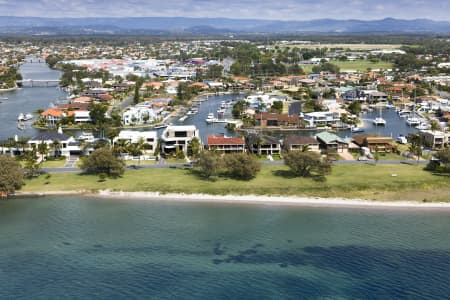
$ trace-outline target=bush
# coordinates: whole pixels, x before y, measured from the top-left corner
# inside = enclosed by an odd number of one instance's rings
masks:
[[[289,167],[294,174],[301,177],[312,177],[314,176],[319,177],[323,177],[331,172],[331,164],[326,160],[322,159],[319,153],[307,151],[308,152],[292,151],[284,155],[285,164]]]
[[[232,177],[240,179],[249,180],[255,177],[261,168],[260,163],[255,156],[244,153],[238,153],[234,154],[229,154],[224,156],[224,161],[226,168],[226,173]]]
[[[15,159],[5,155],[0,155],[0,193],[11,194],[9,193],[14,193],[16,189],[20,189],[21,188],[24,175],[23,169],[19,163]]]
[[[81,169],[89,173],[99,174],[104,173],[111,177],[117,177],[123,174],[125,168],[125,164],[123,160],[115,156],[111,149],[108,147],[103,147],[95,150],[92,154],[87,157],[84,157],[81,162]]]

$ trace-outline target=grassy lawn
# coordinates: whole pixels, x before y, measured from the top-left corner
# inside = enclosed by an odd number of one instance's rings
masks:
[[[255,179],[248,181],[220,178],[215,181],[202,179],[194,174],[190,170],[174,169],[144,169],[127,171],[122,178],[114,179],[108,179],[103,182],[98,182],[98,176],[68,173],[54,174],[48,184],[43,183],[47,180],[42,176],[36,179],[28,180],[22,191],[29,192],[81,190],[93,191],[101,189],[107,189],[115,191],[156,191],[170,193],[242,194],[278,195],[357,198],[381,200],[449,201],[450,187],[450,176],[437,176],[423,170],[423,166],[409,165],[335,165],[331,175],[327,176],[327,182],[319,182],[309,179],[292,177],[288,169],[284,166],[263,166],[262,170]]]
[[[287,44],[279,45],[280,48],[290,47],[291,48],[297,47],[298,48],[316,49],[317,48],[336,48],[349,49],[353,51],[364,50],[374,50],[383,49],[387,50],[392,49],[398,49],[403,45],[399,44],[374,44],[356,43],[352,44],[336,43],[335,44],[329,43],[313,43],[309,44],[301,44],[303,45],[295,44]]]
[[[63,160],[48,160],[44,161],[41,165],[42,168],[54,168],[63,167],[65,165],[66,161],[66,159],[61,159]]]
[[[329,62],[331,63],[339,66],[341,70],[352,70],[363,71],[367,71],[368,68],[375,69],[390,69],[393,67],[392,63],[387,62],[383,62],[373,63],[367,60],[345,61],[339,61],[333,60]]]
[[[154,160],[126,160],[125,162],[127,166],[134,165],[143,165],[141,166],[148,165],[155,165],[157,162]]]

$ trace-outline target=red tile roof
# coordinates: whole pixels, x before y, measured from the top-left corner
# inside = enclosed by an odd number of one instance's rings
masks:
[[[245,141],[243,137],[226,137],[222,135],[208,135],[207,140],[207,144],[210,145],[244,145]]]

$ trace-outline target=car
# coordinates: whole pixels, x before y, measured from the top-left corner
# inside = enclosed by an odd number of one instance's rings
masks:
[[[358,156],[358,161],[368,161],[369,159],[365,156],[360,156],[359,158]]]

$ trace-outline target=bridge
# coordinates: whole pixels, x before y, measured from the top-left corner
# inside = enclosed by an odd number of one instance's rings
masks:
[[[60,82],[60,79],[54,80],[53,79],[45,80],[23,79],[24,80],[19,80],[15,82],[20,86],[25,87],[44,87],[58,86]]]

